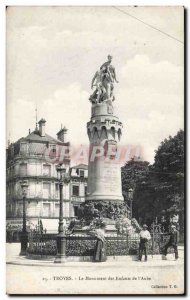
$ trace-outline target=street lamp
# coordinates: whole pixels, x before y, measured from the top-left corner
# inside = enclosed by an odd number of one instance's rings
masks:
[[[21,184],[22,193],[23,199],[23,226],[22,231],[20,235],[21,247],[20,255],[23,256],[27,255],[26,254],[28,238],[26,227],[26,200],[28,185],[26,181],[22,181]]]
[[[64,184],[67,185],[70,181],[70,176],[67,172],[66,174],[66,169],[60,165],[56,168],[57,170],[57,171],[59,182],[60,201],[59,214],[59,225],[57,239],[57,254],[54,262],[57,263],[61,263],[65,261],[66,251],[66,240],[65,229],[63,223],[63,188]]]
[[[132,220],[132,210],[133,196],[134,192],[133,188],[129,188],[128,191],[128,199],[130,202],[130,206],[131,218]]]

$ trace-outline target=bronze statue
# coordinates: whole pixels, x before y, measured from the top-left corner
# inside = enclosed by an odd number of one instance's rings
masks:
[[[93,104],[100,103],[106,100],[109,100],[114,101],[115,97],[113,92],[114,88],[114,82],[118,82],[116,78],[115,68],[111,65],[112,60],[112,56],[108,54],[108,61],[105,62],[95,74],[92,80],[91,86],[92,90],[94,86],[96,87],[95,91],[93,93],[90,97],[89,99]]]

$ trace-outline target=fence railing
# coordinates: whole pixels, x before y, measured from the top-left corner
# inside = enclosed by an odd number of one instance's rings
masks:
[[[117,256],[134,255],[138,255],[139,243],[139,234],[127,235],[117,235],[111,235],[106,237],[106,252],[108,256]],[[31,254],[52,256],[55,256],[57,252],[56,234],[45,234],[37,232],[30,232],[29,235],[28,253]],[[65,235],[66,243],[66,256],[93,256],[95,247],[97,241],[96,237],[91,236],[87,235]],[[163,249],[169,238],[169,234],[165,233],[159,233],[152,235],[152,239],[148,242],[148,252],[150,255],[161,254],[163,253]]]

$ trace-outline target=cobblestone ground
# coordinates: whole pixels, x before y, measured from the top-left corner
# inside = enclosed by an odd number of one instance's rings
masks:
[[[149,257],[149,262],[140,262],[129,260],[115,260],[111,259],[103,263],[83,262],[70,262],[60,265],[54,264],[53,262],[37,261],[32,261],[18,256],[20,244],[7,244],[7,293],[12,294],[63,294],[140,294],[182,294],[184,290],[184,273],[183,252],[181,248],[180,253],[180,258],[176,262],[173,255],[169,256],[167,261]]]

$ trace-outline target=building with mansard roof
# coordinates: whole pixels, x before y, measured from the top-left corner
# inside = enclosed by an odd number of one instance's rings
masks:
[[[59,183],[57,175],[56,167],[60,162],[60,152],[63,147],[68,147],[69,143],[67,140],[67,128],[61,128],[57,134],[57,140],[46,133],[46,121],[41,119],[33,132],[30,132],[26,137],[20,138],[17,142],[9,144],[7,151],[7,197],[6,201],[7,223],[10,230],[11,226],[16,227],[22,227],[23,200],[21,186],[22,180],[27,181],[28,185],[26,203],[26,208],[27,222],[29,226],[36,225],[40,218],[44,227],[49,231],[56,232],[58,227],[59,207]],[[70,168],[70,157],[64,157],[62,161],[65,172],[71,172],[71,182],[63,187],[63,200],[64,198],[63,213],[65,219],[71,218],[76,215],[78,205],[84,200],[85,192],[85,187],[87,183],[87,166],[81,166],[79,174],[76,167]],[[84,174],[81,172],[84,168]]]

